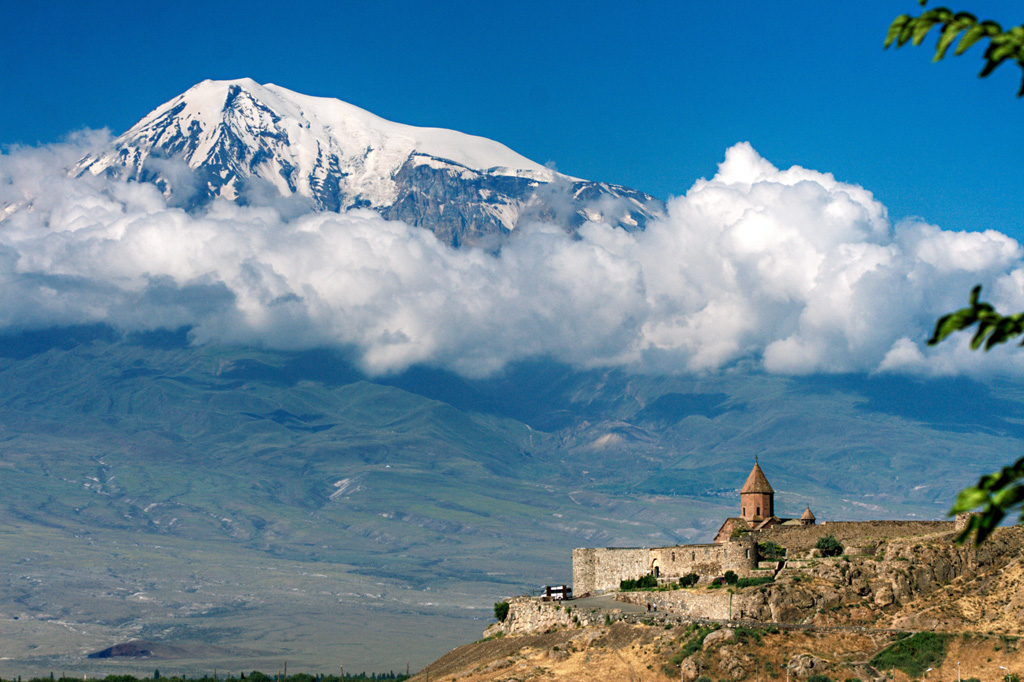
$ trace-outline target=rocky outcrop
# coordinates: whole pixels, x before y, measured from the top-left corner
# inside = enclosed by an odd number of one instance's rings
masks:
[[[490,637],[501,633],[507,635],[518,635],[545,632],[561,627],[580,627],[603,622],[604,615],[593,611],[576,610],[569,604],[564,605],[556,601],[545,601],[532,597],[516,597],[509,600],[509,611],[504,621],[493,624],[485,630],[484,637]]]
[[[434,159],[427,164],[418,156],[411,156],[393,178],[397,188],[397,198],[393,204],[378,209],[384,217],[431,229],[439,238],[453,247],[473,243],[496,248],[499,240],[483,241],[489,235],[507,235],[519,220],[531,218],[555,223],[573,231],[588,220],[607,223],[631,231],[643,229],[649,221],[664,210],[660,201],[644,193],[621,186],[585,181],[541,182],[532,178],[479,172],[442,160]]]
[[[777,575],[773,584],[738,594],[733,605],[734,618],[781,623],[809,623],[818,614],[835,610],[840,607],[858,605],[876,613],[903,606],[960,578],[971,579],[980,571],[995,568],[1013,559],[1022,549],[1022,531],[1019,527],[1000,530],[983,548],[954,545],[952,533],[932,537],[879,542],[873,555],[790,562]]]

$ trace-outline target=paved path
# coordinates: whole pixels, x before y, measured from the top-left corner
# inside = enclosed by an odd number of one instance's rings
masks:
[[[616,600],[613,595],[608,594],[581,598],[565,602],[566,605],[570,605],[575,609],[595,609],[601,611],[610,611],[617,610],[623,613],[646,613],[647,611],[645,607]]]

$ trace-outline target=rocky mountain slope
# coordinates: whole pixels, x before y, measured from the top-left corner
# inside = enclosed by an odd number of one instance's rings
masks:
[[[525,216],[555,220],[572,229],[586,220],[609,222],[629,230],[640,229],[664,208],[661,201],[634,189],[565,176],[522,156],[495,141],[450,130],[417,127],[391,122],[340,100],[303,95],[272,84],[261,85],[249,79],[204,81],[159,107],[113,141],[111,148],[82,160],[74,171],[155,183],[173,203],[187,207],[201,206],[216,197],[251,204],[275,197],[301,197],[317,210],[342,211],[354,208],[371,208],[390,218],[429,228],[451,245],[479,242],[483,237],[510,231]]]

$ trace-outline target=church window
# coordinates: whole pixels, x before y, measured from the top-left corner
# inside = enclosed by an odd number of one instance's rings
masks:
[[[756,506],[756,515],[759,516],[761,515],[761,509],[759,505],[757,508]]]

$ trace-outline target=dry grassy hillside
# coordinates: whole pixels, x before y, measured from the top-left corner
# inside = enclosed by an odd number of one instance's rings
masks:
[[[673,660],[697,632],[683,627],[665,627],[616,623],[609,626],[595,626],[531,636],[511,637],[474,643],[460,648],[437,660],[412,679],[420,681],[496,682],[543,680],[610,682],[677,679],[694,680],[703,677],[713,680],[786,680],[786,664],[790,666],[790,679],[806,679],[813,675],[823,675],[839,682],[846,680],[892,679],[893,671],[897,682],[918,678],[898,669],[879,669],[869,663],[872,657],[895,641],[895,635],[860,633],[829,633],[735,629],[717,629],[694,654],[683,659],[682,671]],[[949,639],[944,661],[927,674],[929,680],[956,680],[958,660],[962,679],[976,678],[984,682],[1001,680],[1007,671],[1024,672],[1024,654],[1016,641],[988,635],[956,636]]]

